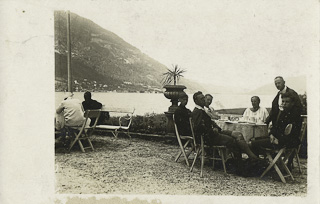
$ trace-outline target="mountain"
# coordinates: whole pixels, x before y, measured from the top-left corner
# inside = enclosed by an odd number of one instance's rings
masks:
[[[299,76],[295,77],[285,78],[285,84],[289,87],[293,89],[299,94],[304,94],[306,91],[306,77],[304,74],[303,76]],[[275,86],[274,83],[270,83],[256,89],[247,93],[250,95],[259,95],[257,94],[264,95],[272,95],[276,93],[277,91]]]
[[[115,34],[103,28],[91,21],[76,14],[70,13],[71,49],[72,59],[71,64],[75,91],[91,90],[104,91],[162,91],[162,86],[161,82],[163,75],[161,74],[167,71],[167,67],[143,53],[138,49],[131,45]],[[66,89],[67,73],[67,14],[63,11],[55,11],[54,16],[55,46],[55,68],[56,90],[61,91]],[[189,91],[198,90],[202,88],[199,84],[183,78],[182,82],[188,87]]]

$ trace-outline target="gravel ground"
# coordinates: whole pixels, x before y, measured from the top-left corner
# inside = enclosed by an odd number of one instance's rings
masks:
[[[78,147],[78,143],[69,154],[63,147],[56,145],[55,161],[56,167],[56,192],[64,194],[156,194],[179,195],[214,195],[269,196],[306,196],[307,190],[307,163],[306,159],[302,159],[302,165],[303,175],[299,174],[296,167],[293,171],[294,181],[288,180],[287,184],[282,183],[275,172],[269,172],[263,180],[256,176],[244,178],[233,174],[225,175],[221,169],[213,171],[210,162],[206,162],[204,169],[204,177],[200,179],[200,161],[196,163],[194,170],[191,173],[182,158],[177,162],[173,161],[178,151],[178,146],[165,140],[158,141],[154,141],[138,138],[133,138],[130,146],[128,138],[121,137],[116,140],[112,137],[94,135],[92,140],[95,151],[88,150],[86,153],[82,153]]]

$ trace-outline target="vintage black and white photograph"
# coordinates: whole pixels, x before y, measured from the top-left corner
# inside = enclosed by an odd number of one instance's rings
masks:
[[[20,30],[17,40],[9,35],[5,36],[7,48],[14,44],[18,54],[13,58],[19,61],[20,70],[24,67],[22,50],[28,54],[35,52],[41,60],[32,59],[24,65],[42,67],[17,72],[24,80],[8,87],[11,92],[20,92],[35,99],[27,101],[40,113],[34,117],[24,111],[15,117],[28,117],[25,130],[40,137],[25,144],[16,144],[22,149],[32,144],[32,148],[37,151],[37,156],[23,162],[18,166],[34,165],[40,172],[49,170],[50,178],[44,173],[33,172],[34,186],[40,184],[47,187],[38,188],[37,193],[51,192],[50,200],[56,203],[98,203],[100,198],[112,198],[108,203],[193,203],[197,201],[207,203],[219,200],[227,202],[238,200],[242,203],[254,199],[264,203],[268,199],[287,201],[310,200],[318,186],[319,154],[314,150],[318,148],[318,106],[318,42],[317,17],[312,1],[226,1],[208,0],[198,1],[186,0],[166,1],[143,0],[69,1],[40,2],[32,1],[20,7],[14,4],[5,13],[12,22],[14,13],[30,26]],[[38,42],[49,47],[49,53],[33,45]],[[42,168],[37,167],[42,154],[47,156]],[[3,58],[2,62],[10,69],[10,58]],[[26,81],[31,81],[36,91],[30,91]],[[21,38],[33,30],[39,34]],[[13,130],[12,134],[19,135],[22,129]],[[37,126],[29,125],[29,121],[38,122]],[[17,100],[12,100],[11,104],[18,104]],[[38,21],[44,25],[42,31]],[[17,173],[11,176],[20,178]]]
[[[307,196],[307,167],[308,159],[307,132],[308,114],[306,80],[307,74],[303,68],[308,64],[307,48],[300,42],[310,34],[301,15],[308,15],[308,10],[296,6],[279,3],[277,7],[266,2],[258,5],[252,4],[244,7],[235,2],[229,3],[216,1],[203,3],[182,1],[166,3],[143,1],[119,2],[115,8],[112,2],[106,2],[94,12],[84,9],[54,10],[55,103],[56,107],[55,139],[56,193],[87,194],[154,194],[177,195],[293,196]],[[272,7],[272,13],[266,11],[268,6]]]

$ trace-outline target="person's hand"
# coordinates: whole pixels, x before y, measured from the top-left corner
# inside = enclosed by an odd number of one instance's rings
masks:
[[[271,133],[270,138],[270,143],[272,143],[273,144],[275,139],[276,139]]]
[[[270,137],[270,142],[273,144],[278,144],[278,139],[271,134]]]
[[[213,128],[213,132],[216,133],[220,132],[219,131],[218,128]]]

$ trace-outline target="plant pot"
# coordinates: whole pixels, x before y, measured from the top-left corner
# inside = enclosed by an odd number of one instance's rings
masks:
[[[186,89],[186,87],[182,85],[166,85],[163,87],[167,90],[164,92],[164,96],[170,100],[172,104],[168,109],[168,110],[165,114],[167,118],[167,131],[166,129],[167,134],[174,135],[174,129],[173,118],[173,114],[177,108],[178,106],[178,100],[180,96],[185,95],[185,92],[182,90]]]
[[[164,96],[169,99],[171,99],[172,105],[168,108],[168,112],[170,113],[174,113],[178,106],[178,100],[180,96],[185,95],[185,92],[183,90],[187,88],[183,85],[166,85],[163,87],[167,90],[164,92]]]

